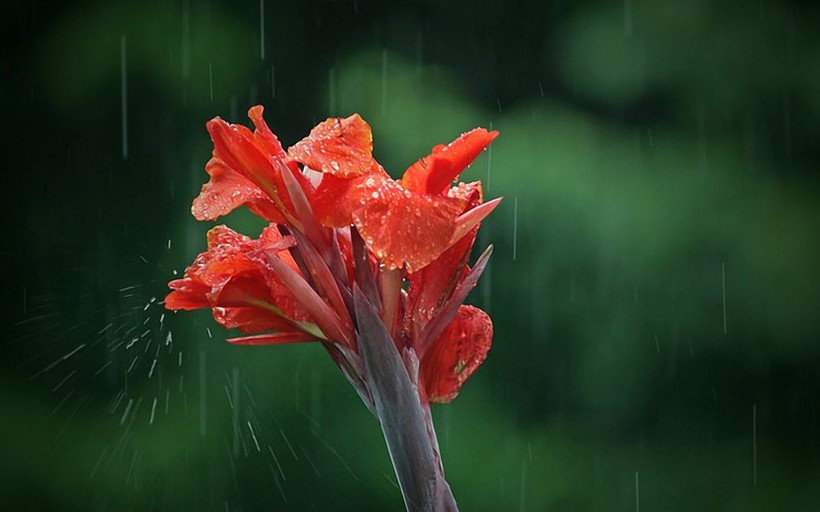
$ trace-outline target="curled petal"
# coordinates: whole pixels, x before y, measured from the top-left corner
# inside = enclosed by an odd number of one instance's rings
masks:
[[[214,157],[224,162],[227,166],[253,183],[273,199],[277,194],[274,185],[275,171],[263,149],[257,143],[251,131],[245,126],[230,124],[218,117],[209,121],[206,126],[214,144]]]
[[[462,385],[484,360],[491,345],[493,329],[491,320],[485,312],[473,306],[461,306],[454,318],[435,342],[423,359],[421,364],[422,380],[431,403],[448,403],[457,396]]]
[[[357,113],[345,118],[330,118],[313,128],[308,136],[289,149],[289,155],[295,160],[310,168],[329,174],[344,178],[351,178],[369,172],[375,163],[372,157],[372,135],[370,127]]]
[[[419,160],[406,170],[401,180],[402,186],[410,190],[432,194],[439,194],[445,191],[449,185],[498,135],[497,131],[489,132],[482,128],[476,128],[462,135],[448,145],[439,145],[435,147],[430,155]]]
[[[274,158],[280,158],[284,159],[286,155],[280,142],[276,136],[272,132],[263,118],[264,107],[260,105],[249,108],[248,115],[255,127],[254,137],[259,144]]]
[[[257,215],[271,222],[281,223],[285,220],[271,199],[257,186],[239,174],[229,168],[220,160],[212,158],[206,166],[206,170],[210,176],[210,181],[203,185],[200,194],[194,201],[191,209],[192,213],[197,220],[214,220],[229,213],[236,208],[245,205]]]
[[[166,309],[177,311],[178,310],[193,310],[211,307],[205,295],[212,289],[210,287],[199,282],[186,278],[171,281],[168,285],[172,290],[166,297],[164,301]]]

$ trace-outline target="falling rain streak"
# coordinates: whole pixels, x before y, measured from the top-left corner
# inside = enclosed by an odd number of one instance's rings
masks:
[[[517,195],[514,199],[514,208],[513,231],[513,246],[512,253],[513,261],[515,261],[517,256],[517,245],[518,223],[518,199]]]
[[[388,57],[386,49],[382,49],[382,65],[381,88],[381,114],[383,117],[386,113],[387,97],[387,63]]]
[[[329,93],[328,101],[329,115],[332,116],[336,115],[337,110],[336,103],[336,83],[335,68],[331,67],[328,72],[328,95]]]
[[[628,38],[632,36],[633,30],[633,23],[632,4],[631,0],[624,0],[624,35]]]
[[[727,333],[727,310],[726,287],[725,265],[725,261],[722,261],[721,270],[722,268],[722,295],[723,317],[723,334],[726,335]]]
[[[201,349],[199,360],[199,391],[200,433],[201,437],[205,437],[206,433],[207,397],[207,365],[206,352]]]
[[[190,78],[191,61],[190,57],[191,53],[190,22],[190,0],[183,0],[182,33],[181,62],[181,71],[182,77],[185,81]]]
[[[123,159],[128,159],[128,135],[127,126],[128,122],[127,109],[127,82],[126,78],[127,74],[126,51],[126,35],[122,32],[120,41],[121,71],[121,124],[122,146],[122,155]]]
[[[212,103],[213,101],[214,96],[213,79],[213,67],[212,62],[209,62],[209,98]]]
[[[753,449],[753,484],[756,488],[758,484],[757,457],[757,414],[756,403],[754,403],[752,413]]]
[[[486,182],[484,188],[488,195],[490,191],[490,185],[492,158],[492,144],[486,149],[487,155],[487,175]],[[493,130],[493,124],[491,121],[489,124],[489,131],[492,132]]]
[[[265,27],[264,23],[265,15],[264,4],[264,0],[260,0],[260,59],[263,60],[265,59]]]

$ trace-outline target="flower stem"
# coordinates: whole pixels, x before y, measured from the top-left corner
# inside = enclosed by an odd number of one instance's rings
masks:
[[[377,310],[365,297],[357,285],[354,289],[354,301],[358,322],[359,346],[367,373],[368,386],[375,404],[375,411],[380,423],[407,510],[430,512],[457,511],[457,506],[444,476],[428,405],[423,404],[406,366]]]

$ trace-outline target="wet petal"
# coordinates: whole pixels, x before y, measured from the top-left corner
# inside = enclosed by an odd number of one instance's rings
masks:
[[[226,340],[230,343],[238,345],[274,345],[294,343],[317,341],[315,336],[306,333],[298,332],[275,332],[277,333],[264,334],[253,336],[249,336],[234,338],[230,338]]]
[[[211,307],[205,296],[211,289],[210,287],[201,283],[188,278],[184,278],[172,281],[167,285],[173,290],[166,297],[164,301],[165,308],[171,310],[194,310]]]
[[[375,163],[372,157],[372,135],[370,127],[358,114],[354,114],[347,118],[330,118],[313,128],[308,136],[288,150],[290,156],[307,167],[329,174],[345,178],[351,178],[369,172]]]
[[[230,124],[218,117],[209,121],[206,126],[214,144],[214,156],[225,163],[231,169],[253,183],[272,198],[277,195],[273,184],[275,171],[264,151],[257,143],[249,129],[243,126]]]
[[[213,309],[213,315],[216,321],[226,328],[236,328],[245,333],[256,333],[264,331],[277,330],[282,331],[293,330],[293,326],[272,313],[258,308],[250,307],[218,307]]]
[[[260,105],[249,108],[248,115],[255,127],[254,137],[259,144],[264,147],[268,154],[276,158],[285,158],[286,154],[279,140],[272,132],[263,118],[264,107]]]
[[[407,277],[409,284],[407,313],[412,316],[411,320],[412,332],[415,342],[425,326],[437,315],[439,310],[450,297],[457,286],[470,271],[467,265],[471,250],[476,237],[477,227],[467,234],[428,265]]]
[[[432,194],[439,194],[446,190],[451,182],[474,160],[498,135],[497,131],[489,132],[482,128],[476,128],[462,135],[448,145],[439,145],[435,147],[430,155],[419,160],[406,170],[401,180],[401,185],[410,190]]]
[[[455,317],[425,355],[421,364],[422,377],[430,402],[437,403],[447,403],[457,396],[462,385],[484,360],[491,345],[493,331],[491,319],[484,311],[472,306],[461,306]]]
[[[404,189],[395,181],[375,176],[368,176],[359,192],[361,207],[354,212],[353,219],[367,245],[388,268],[400,268],[406,263],[408,272],[413,272],[432,262],[449,246],[455,225],[453,220],[461,211],[461,200],[446,197],[415,193]]]
[[[246,205],[257,215],[271,222],[283,222],[284,220],[275,205],[265,193],[255,185],[239,174],[227,167],[224,163],[217,159],[211,159],[206,166],[206,170],[210,176],[210,181],[203,185],[200,194],[194,201],[191,209],[192,213],[197,220],[214,220],[229,213],[242,205]]]
[[[372,177],[379,183],[391,179],[380,165],[376,164],[368,173],[352,179],[342,178],[329,174],[325,174],[318,186],[311,202],[314,213],[321,224],[330,227],[341,227],[353,224],[353,212],[366,204],[369,196],[372,192],[372,186],[368,186],[368,178]]]

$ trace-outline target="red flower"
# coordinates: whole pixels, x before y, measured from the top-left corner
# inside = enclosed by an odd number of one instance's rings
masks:
[[[217,226],[208,232],[208,250],[197,257],[192,265],[185,270],[184,278],[169,282],[169,287],[173,290],[165,299],[166,308],[174,310],[189,310],[205,308],[212,308],[215,319],[226,328],[236,328],[247,333],[274,330],[291,334],[300,333],[314,340],[318,331],[304,308],[261,257],[262,251],[272,254],[283,264],[296,271],[297,267],[287,249],[294,244],[292,237],[282,237],[272,225],[264,230],[259,240],[253,240],[224,226]]]
[[[255,131],[216,118],[207,124],[215,148],[206,168],[210,178],[191,208],[197,220],[213,220],[244,204],[271,224],[256,241],[220,225],[209,232],[207,252],[200,254],[182,279],[172,281],[166,303],[169,310],[211,308],[218,323],[245,333],[276,332],[230,340],[237,343],[277,343],[316,340],[323,343],[372,407],[372,398],[361,360],[353,291],[358,286],[379,311],[398,351],[416,362],[407,369],[423,401],[448,402],[457,395],[463,383],[485,358],[493,336],[490,318],[478,308],[461,304],[485,267],[487,252],[471,270],[468,260],[480,221],[497,205],[499,199],[484,204],[480,182],[449,186],[499,133],[476,128],[447,145],[436,146],[431,153],[408,168],[400,180],[393,180],[372,157],[372,134],[369,126],[357,115],[324,121],[286,152],[263,119],[261,105],[249,110]],[[407,292],[402,291],[401,280],[408,280]]]

